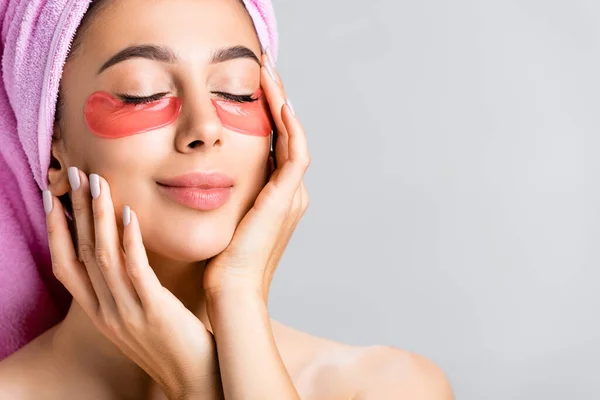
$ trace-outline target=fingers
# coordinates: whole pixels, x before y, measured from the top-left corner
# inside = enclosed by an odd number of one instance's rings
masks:
[[[133,284],[143,307],[147,310],[151,308],[153,299],[157,299],[157,295],[162,289],[162,285],[149,264],[143,243],[138,219],[134,211],[130,210],[129,206],[125,206],[123,211],[124,225],[123,244],[127,260],[126,269],[127,273]]]
[[[77,233],[77,239],[80,257],[84,264],[97,297],[101,308],[114,309],[116,306],[115,302],[102,273],[96,264],[95,235],[94,218],[92,212],[92,199],[90,193],[90,183],[86,175],[74,167],[69,167],[69,178],[72,189],[71,195],[73,210]]]
[[[125,255],[121,249],[119,236],[113,203],[109,186],[105,179],[96,174],[90,174],[90,181],[92,196],[92,204],[94,224],[96,264],[101,272],[118,308],[123,312],[133,311],[140,304],[133,285],[125,269]]]
[[[271,52],[269,47],[267,46],[264,51],[263,54],[264,54],[264,58],[263,62],[264,64],[269,66],[271,75],[273,75],[275,79],[274,79],[280,88],[284,91],[284,85],[282,80],[275,67],[274,56],[273,58],[272,52]],[[264,62],[266,61],[270,61],[268,63]]]
[[[295,116],[290,104],[286,97],[281,79],[265,52],[262,56],[263,67],[261,69],[261,83],[268,101],[278,133],[278,140],[276,146],[277,169],[271,175],[265,191],[258,196],[268,203],[267,208],[271,210],[280,210],[273,215],[278,221],[291,211],[295,214],[304,214],[295,211],[296,203],[305,204],[303,197],[304,192],[303,177],[310,163],[310,159],[305,132],[301,124]],[[303,204],[300,209],[304,208]]]
[[[288,134],[288,159],[280,166],[280,173],[272,181],[278,189],[287,194],[289,201],[291,201],[302,181],[305,173],[310,164],[310,157],[305,133],[303,127],[294,115],[287,104],[282,108],[282,119],[286,127]]]
[[[85,297],[85,301],[95,306],[93,315],[102,310],[101,317],[118,314],[136,316],[142,304],[141,296],[148,306],[150,300],[163,287],[148,264],[147,256],[142,242],[137,217],[127,208],[127,221],[134,219],[124,231],[123,240],[124,252],[121,248],[113,203],[108,182],[97,174],[91,174],[89,178],[75,167],[71,167],[68,172],[72,190],[73,211],[82,261],[77,260],[66,221],[62,221],[62,233],[67,232],[67,240],[63,237],[57,239],[57,246],[71,246],[74,260],[78,263],[81,276],[77,276],[78,280],[69,279],[67,289],[73,294],[83,291],[79,296],[90,296],[88,292],[95,296],[95,304]],[[87,289],[81,289],[82,285],[80,280],[87,280]]]
[[[288,144],[286,128],[281,118],[281,109],[286,100],[282,87],[278,85],[277,80],[280,79],[275,71],[273,66],[269,64],[266,54],[263,54],[262,58],[263,66],[261,69],[261,86],[263,87],[266,98],[270,108],[278,135],[275,152],[277,165],[282,165],[287,158],[287,144]],[[272,75],[275,76],[275,81]]]
[[[304,174],[310,163],[310,159],[305,132],[295,115],[283,90],[283,84],[279,75],[270,61],[266,53],[262,55],[263,66],[261,70],[263,74],[262,83],[279,133],[278,144],[282,142],[282,146],[277,146],[276,152],[277,164],[282,170],[275,175],[273,180],[277,186],[288,194],[290,202],[303,178]]]
[[[47,211],[46,222],[48,239],[52,262],[52,266],[54,274],[57,278],[67,289],[86,312],[94,314],[98,309],[99,304],[96,294],[84,265],[77,258],[63,208],[60,202],[56,200],[49,191],[44,191],[43,195],[45,207]]]

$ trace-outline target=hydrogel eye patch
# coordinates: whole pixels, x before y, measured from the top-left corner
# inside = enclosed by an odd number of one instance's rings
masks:
[[[268,104],[265,97],[260,89],[251,96],[258,99],[256,101],[243,103],[225,100],[216,99],[212,99],[216,112],[224,127],[236,132],[243,134],[255,136],[267,136],[271,133],[272,129],[271,117]]]
[[[115,139],[146,132],[166,126],[176,121],[181,111],[182,102],[178,97],[167,97],[141,104],[128,104],[106,92],[95,92],[88,99],[84,110],[84,114],[87,125],[94,134],[104,138]],[[216,112],[224,127],[239,133],[254,136],[268,136],[272,130],[272,124],[268,104],[260,88],[253,96],[257,101],[243,103],[227,100],[211,99]]]
[[[143,104],[128,104],[106,92],[95,92],[87,100],[84,112],[86,122],[91,131],[100,137],[114,139],[145,132],[163,127],[172,123],[176,120],[181,110],[181,101],[176,97],[166,97]]]

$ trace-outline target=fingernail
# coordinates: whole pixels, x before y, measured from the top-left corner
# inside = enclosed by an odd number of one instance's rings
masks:
[[[125,227],[129,225],[130,221],[130,207],[128,206],[124,206],[123,211],[123,222]]]
[[[76,167],[69,167],[68,170],[68,177],[71,187],[73,191],[77,190],[80,186],[80,180],[78,170]]]
[[[92,196],[95,200],[100,194],[100,187],[99,176],[96,174],[91,174],[90,176],[89,174],[90,187]]]
[[[265,63],[265,66],[269,74],[273,81],[277,81],[276,79],[275,68],[267,57],[267,59]]]
[[[270,48],[270,46],[267,46],[265,50],[265,52],[267,55],[268,59],[271,63],[272,66],[275,66],[275,60]]]
[[[290,109],[292,113],[295,116],[296,115],[293,107],[290,100],[288,99],[286,99],[286,103]]]
[[[48,214],[52,209],[53,204],[52,195],[50,191],[48,190],[44,190],[43,193],[43,202],[45,213]]]

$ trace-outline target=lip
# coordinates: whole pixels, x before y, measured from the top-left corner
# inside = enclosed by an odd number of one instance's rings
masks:
[[[211,173],[192,173],[172,178],[165,179],[157,181],[160,191],[179,204],[195,209],[205,211],[213,210],[218,208],[225,204],[229,198],[233,187],[233,180],[226,175],[216,172]]]
[[[194,172],[175,177],[162,179],[158,181],[159,185],[174,187],[197,188],[205,189],[226,188],[231,188],[234,184],[233,179],[223,173],[217,172]]]

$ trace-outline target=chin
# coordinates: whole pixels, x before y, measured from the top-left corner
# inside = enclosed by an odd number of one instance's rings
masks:
[[[225,205],[210,211],[200,211],[185,207],[169,202],[160,201],[156,202],[147,202],[140,210],[140,223],[144,245],[148,251],[160,256],[171,260],[191,263],[208,259],[217,255],[225,250],[230,243],[238,225],[252,205],[257,195],[253,194],[242,199],[233,196]]]
[[[236,227],[235,221],[224,221],[216,217],[215,219],[204,219],[183,221],[170,224],[157,224],[153,230],[144,232],[144,244],[148,250],[170,259],[185,262],[196,262],[213,257],[225,250],[231,241]]]

